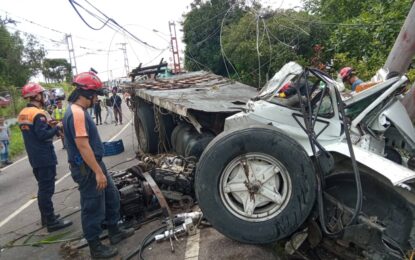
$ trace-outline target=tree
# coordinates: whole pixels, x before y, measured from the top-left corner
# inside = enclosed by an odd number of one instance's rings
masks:
[[[185,15],[185,19],[183,25],[184,41],[186,45],[185,54],[185,65],[186,69],[191,71],[196,70],[210,70],[219,75],[227,75],[227,71],[221,54],[220,37],[222,22],[226,25],[238,21],[243,14],[243,5],[238,4],[236,0],[232,1],[226,0],[215,0],[205,1],[195,0],[191,5],[191,11]]]
[[[313,22],[317,21],[315,17],[303,11],[299,12],[292,10],[278,10],[274,11],[270,10],[254,10],[248,13],[236,23],[227,25],[223,33],[223,45],[226,55],[234,66],[238,75],[237,79],[247,84],[259,87],[263,86],[268,78],[272,76],[277,71],[287,62],[294,60],[305,65],[310,65],[315,54],[312,46],[319,46],[320,50],[329,37],[326,28],[317,23]],[[325,57],[319,57],[321,60]]]
[[[20,36],[17,32],[13,34],[9,33],[4,25],[0,23],[0,78],[6,85],[23,86],[31,77],[36,75],[40,70],[42,61],[46,53],[44,49],[33,36],[27,36],[26,45]]]
[[[408,12],[412,5],[412,0],[369,0],[365,1],[353,0],[304,0],[305,6],[307,10],[323,18],[323,23],[330,26],[330,37],[326,50],[335,59],[335,68],[339,68],[345,66],[351,66],[358,70],[360,76],[365,79],[371,78],[377,70],[381,68],[386,60],[388,54],[393,45]]]
[[[72,77],[71,70],[71,64],[65,59],[44,59],[43,64],[42,73],[45,78],[47,82],[57,82],[70,81]]]

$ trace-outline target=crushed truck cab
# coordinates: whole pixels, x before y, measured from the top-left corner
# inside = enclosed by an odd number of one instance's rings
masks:
[[[401,102],[408,80],[405,76],[389,78],[371,87],[353,95],[342,92],[339,84],[323,71],[311,68],[304,68],[293,62],[289,62],[258,92],[250,87],[228,79],[204,72],[189,73],[170,78],[132,83],[129,87],[134,103],[136,133],[141,150],[146,153],[172,152],[184,157],[194,157],[198,160],[194,181],[196,197],[203,214],[216,229],[228,237],[246,243],[262,244],[277,241],[287,241],[288,245],[312,247],[319,245],[336,252],[343,257],[342,250],[346,250],[351,258],[386,259],[401,259],[408,256],[415,245],[415,187],[413,183],[415,178],[415,133],[411,122]],[[298,236],[303,238],[299,243]]]

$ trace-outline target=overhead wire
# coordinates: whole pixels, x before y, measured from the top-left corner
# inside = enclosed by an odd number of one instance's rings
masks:
[[[140,59],[134,49],[135,48],[130,48],[133,54],[136,58],[138,62],[139,63],[140,63]],[[131,43],[128,37],[127,38],[125,34],[124,33],[124,38],[128,43],[131,47]],[[125,48],[127,48],[126,46]],[[127,73],[128,75],[128,72]]]
[[[68,33],[63,32],[52,27],[43,25],[37,22],[35,22],[20,16],[18,16],[2,9],[0,9],[0,11],[2,11],[7,15],[9,14],[31,24],[48,30],[53,32],[62,34],[66,35]],[[101,42],[99,41],[93,40],[79,36],[80,35],[75,35],[71,33],[72,36],[79,39],[94,42]],[[16,22],[20,22],[18,21],[16,20]]]
[[[345,27],[361,27],[368,26],[368,27],[372,26],[376,26],[395,25],[402,25],[404,21],[400,22],[396,22],[376,23],[341,23],[329,22],[325,22],[317,20],[313,21],[308,21],[304,20],[294,17],[289,17],[290,19],[301,22],[311,24],[330,25],[340,26]]]
[[[80,18],[90,29],[95,30],[100,30],[104,28],[110,21],[109,19],[108,19],[102,23],[101,27],[94,27],[88,23],[80,13],[78,9],[74,6],[76,5],[83,9],[87,12],[91,14],[93,13],[91,12],[85,8],[84,7],[73,0],[69,0],[70,3],[74,9],[77,14]],[[95,18],[99,20],[95,15],[93,15]]]
[[[0,10],[6,13],[7,16],[7,14],[11,14],[11,15],[19,18],[27,22],[32,24],[43,28],[60,34],[65,34],[65,33],[56,29],[46,26],[30,20],[26,19],[27,18],[17,16],[12,14],[5,10],[1,9]]]
[[[53,39],[49,37],[36,33],[36,34],[34,33],[19,29],[15,26],[7,25],[4,26],[15,31],[20,32],[24,34],[35,36],[37,37],[35,38],[41,38],[45,40],[49,41],[56,44],[64,44],[63,41],[64,40],[59,40]]]
[[[97,28],[90,26],[79,12],[75,5],[76,5],[82,8],[89,13],[94,17],[95,17],[97,20],[99,16],[97,16],[81,5],[74,0],[69,0],[70,3],[78,15],[85,24],[92,29],[96,30],[100,30],[107,26],[113,29],[114,30],[120,30],[124,32],[130,36],[132,38],[142,44],[148,47],[156,50],[160,50],[160,48],[154,46],[142,40],[135,35],[133,34],[122,26],[112,18],[108,17],[106,14],[101,11],[87,0],[83,0],[87,3],[98,12],[103,16],[104,16],[106,20],[100,22],[103,22],[103,25],[101,27]],[[109,25],[112,25],[116,27],[116,29],[113,28]],[[105,19],[103,18],[101,17],[101,19]]]
[[[261,86],[261,63],[259,47],[259,16],[257,16],[256,19],[256,49],[257,53],[258,69],[258,88],[262,87]]]
[[[151,60],[148,62],[143,65],[146,65],[153,63],[152,62],[161,56],[164,52],[170,48],[171,47],[166,47],[168,48],[163,49],[160,53]]]
[[[266,29],[267,27],[264,19],[262,19],[263,24],[264,28],[264,34],[266,34],[268,40],[269,50],[269,57],[268,64],[269,62],[270,66],[268,66],[267,74],[265,75],[269,75],[269,73],[271,68],[272,62],[272,57],[273,53],[272,52],[272,48],[271,39]]]
[[[221,23],[220,38],[220,44],[221,52],[222,56],[226,71],[227,71],[228,77],[230,77],[229,68],[228,70],[227,62],[233,68],[239,80],[241,81],[239,74],[236,69],[231,62],[227,56],[223,47],[222,38],[223,29],[224,25],[224,20],[225,22],[226,17],[230,11],[231,11],[234,6],[235,5],[231,5],[227,11],[222,19]]]

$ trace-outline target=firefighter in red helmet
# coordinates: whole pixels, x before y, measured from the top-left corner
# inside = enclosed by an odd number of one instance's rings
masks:
[[[40,85],[36,83],[28,83],[22,89],[22,97],[29,100],[28,105],[18,114],[18,123],[23,136],[25,146],[31,166],[32,166],[34,175],[38,183],[38,204],[41,215],[42,226],[46,226],[48,231],[50,232],[64,228],[72,224],[72,222],[60,220],[59,215],[55,215],[52,199],[55,189],[55,181],[57,160],[53,144],[53,137],[59,135],[62,124],[51,125],[51,118],[48,112],[43,110],[44,102],[44,93],[45,89]]]
[[[66,145],[72,178],[79,186],[81,201],[81,217],[84,236],[87,241],[93,258],[109,258],[117,255],[117,249],[113,245],[130,236],[134,233],[134,229],[123,229],[118,226],[120,205],[120,200],[118,192],[111,177],[108,173],[105,165],[102,159],[104,152],[102,143],[96,126],[92,118],[86,111],[86,109],[93,106],[98,96],[103,94],[103,85],[101,81],[95,73],[91,71],[78,74],[74,77],[73,82],[76,88],[71,94],[68,99],[71,104],[67,109],[64,117],[63,122]],[[109,239],[111,245],[108,246],[101,243],[99,238],[102,232],[101,224],[105,221],[107,223]]]
[[[356,91],[356,87],[361,84],[363,83],[363,81],[357,77],[357,76],[354,69],[350,67],[345,67],[340,70],[339,74],[341,78],[344,83],[348,83],[351,87],[352,92],[353,91]]]

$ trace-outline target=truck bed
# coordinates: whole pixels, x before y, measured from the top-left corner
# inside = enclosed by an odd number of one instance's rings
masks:
[[[215,113],[220,112],[239,112],[249,99],[257,96],[257,89],[233,80],[204,71],[198,71],[174,76],[169,78],[126,83],[123,87],[133,96],[137,96],[163,108],[183,116],[188,116],[188,112],[192,110]]]

